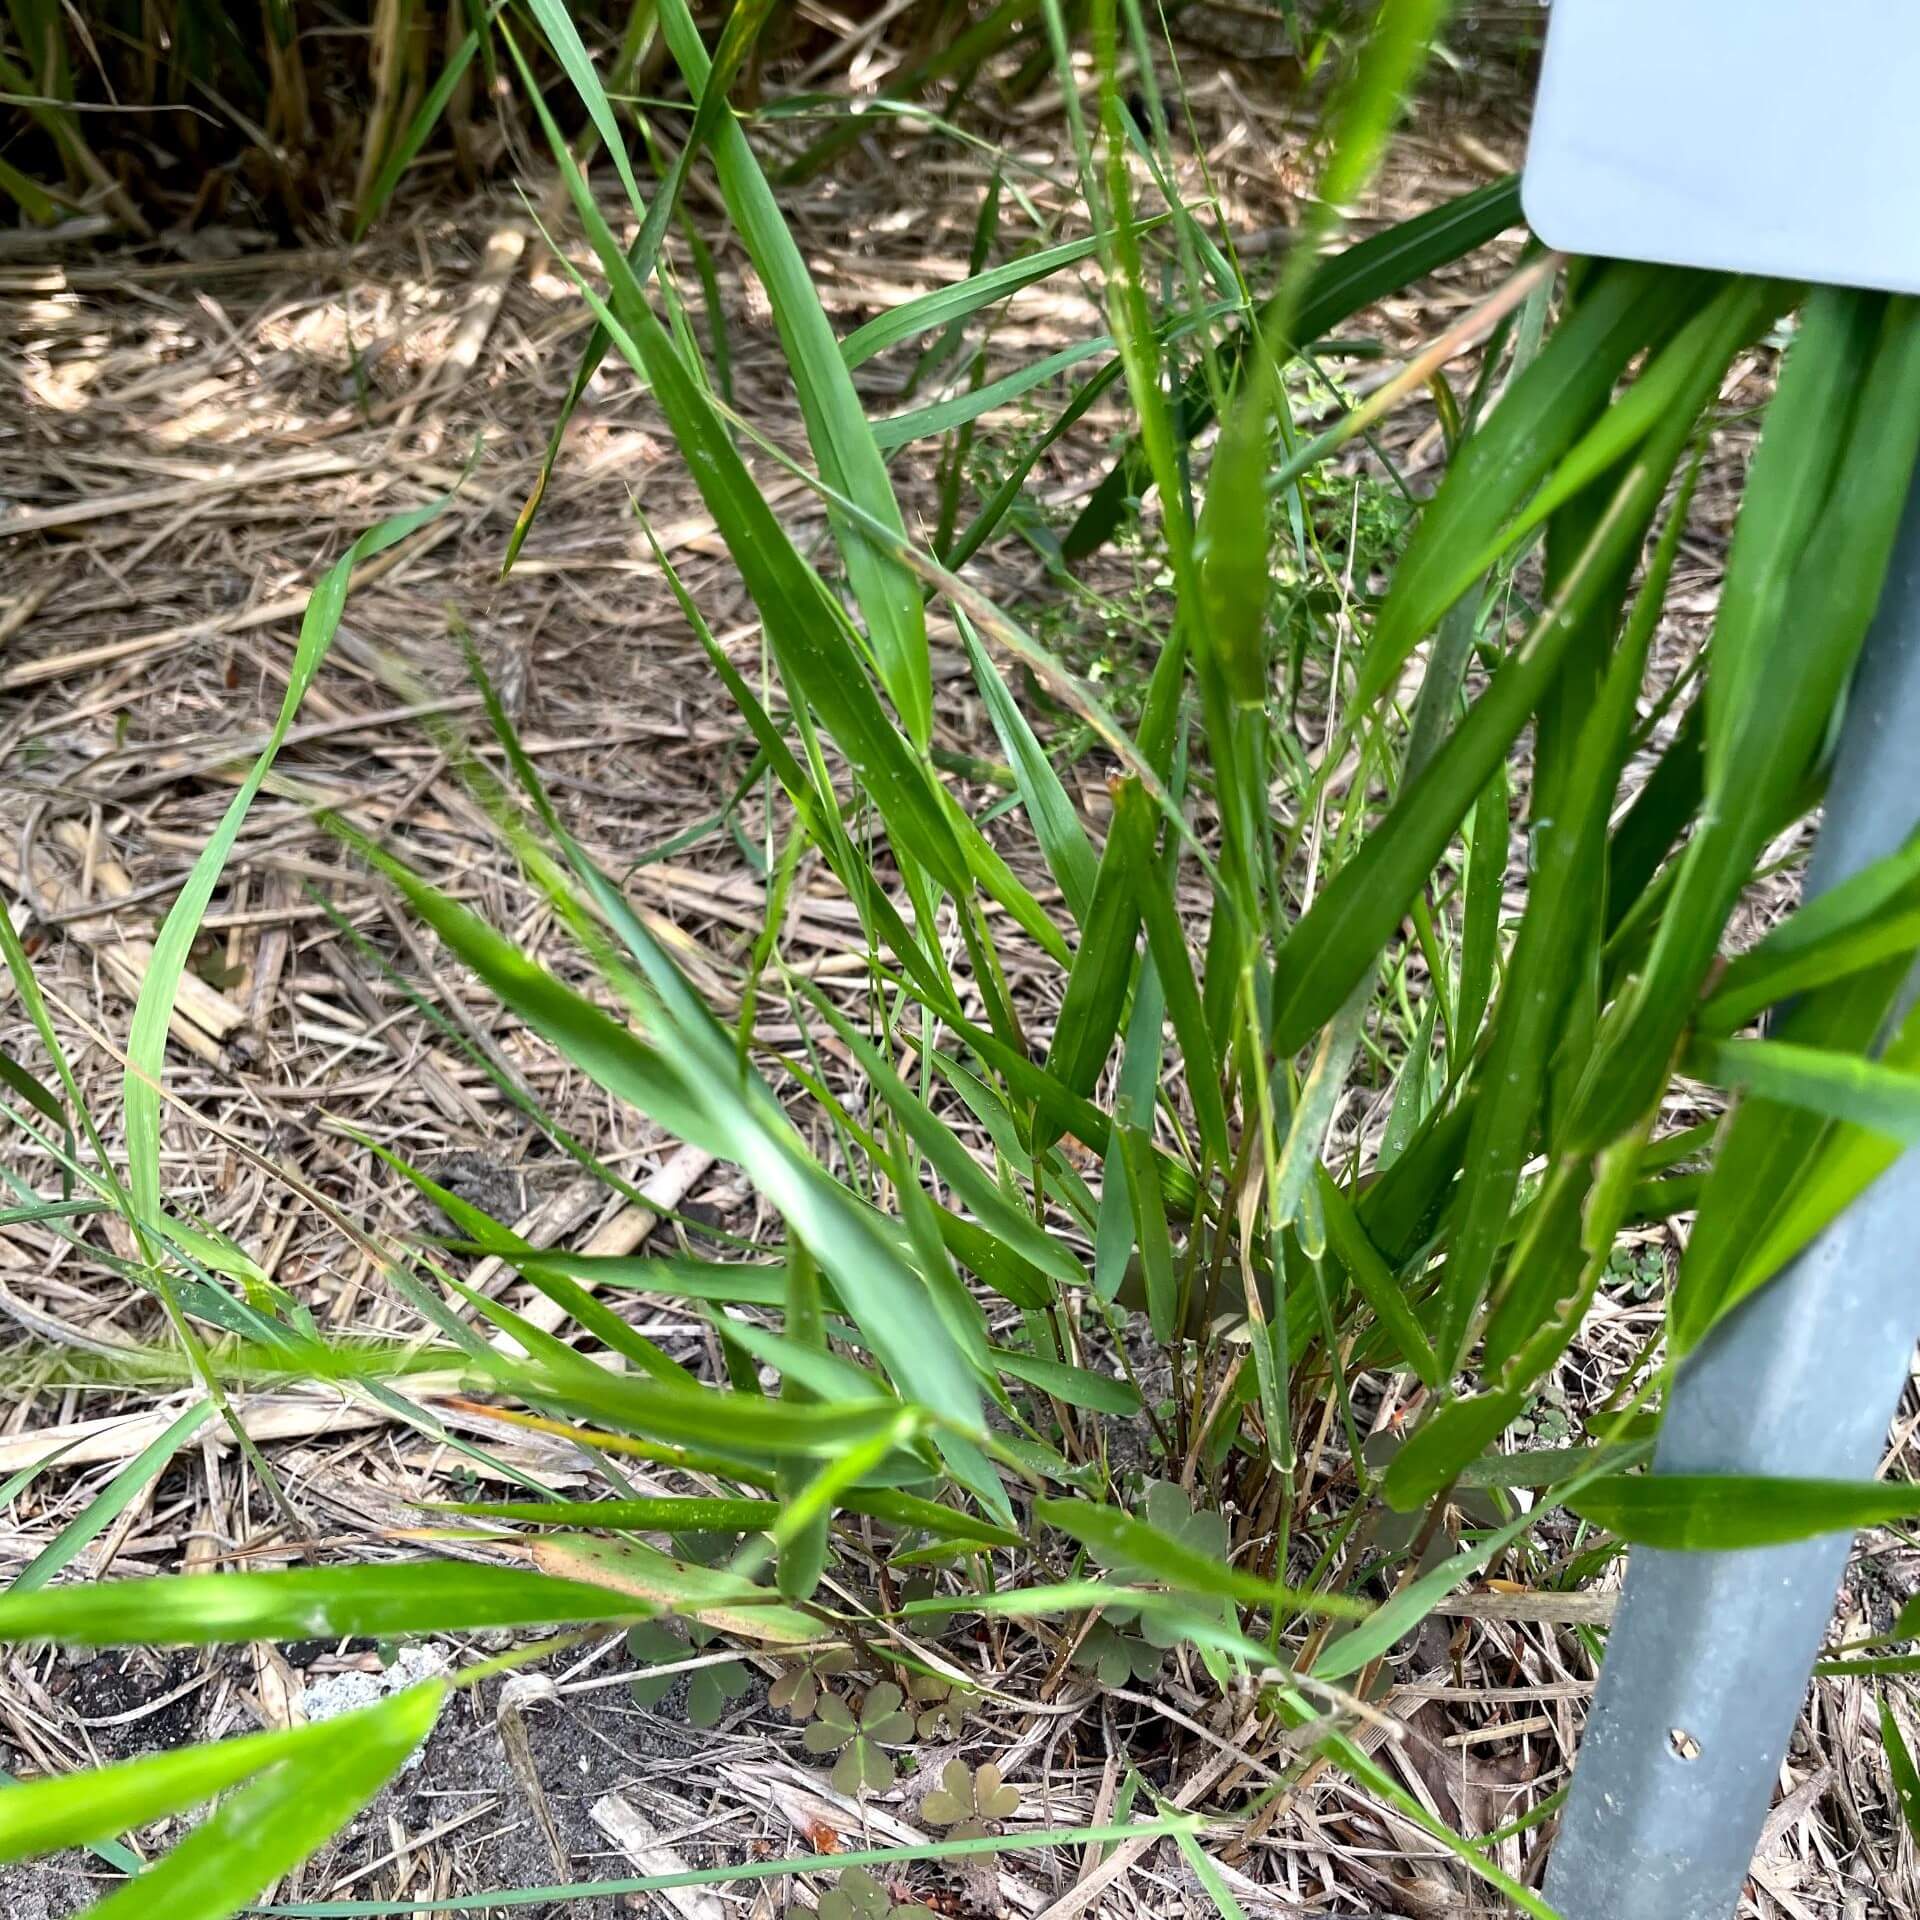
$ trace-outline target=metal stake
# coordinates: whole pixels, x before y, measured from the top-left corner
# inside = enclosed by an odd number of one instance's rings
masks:
[[[1726,1920],[1734,1911],[1846,1564],[1852,1536],[1840,1532],[1796,1545],[1735,1552],[1635,1551],[1546,1881],[1546,1897],[1567,1920]],[[1677,1372],[1653,1471],[1869,1479],[1910,1370],[1920,1319],[1920,1148],[1903,1157],[1776,1279],[1729,1314]],[[1847,706],[1834,776],[1805,888],[1810,897],[1895,849],[1920,821],[1920,484],[1915,485]]]

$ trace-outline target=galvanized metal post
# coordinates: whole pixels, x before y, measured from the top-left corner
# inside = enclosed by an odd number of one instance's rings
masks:
[[[1739,1552],[1685,1553],[1635,1549],[1546,1881],[1546,1897],[1567,1920],[1727,1920],[1738,1900],[1847,1560],[1852,1536],[1835,1534],[1797,1545]],[[1653,1471],[1866,1479],[1874,1471],[1920,1335],[1920,1148],[1904,1156],[1778,1278],[1727,1317],[1677,1373]],[[1920,483],[1916,484],[1847,706],[1835,771],[1806,885],[1811,896],[1896,848],[1920,821]]]

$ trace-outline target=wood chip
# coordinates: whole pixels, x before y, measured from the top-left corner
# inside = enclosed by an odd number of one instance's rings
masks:
[[[590,1807],[591,1821],[621,1850],[639,1876],[668,1876],[692,1871],[687,1860],[663,1842],[659,1829],[624,1796],[609,1792]],[[701,1887],[663,1888],[655,1897],[687,1920],[727,1920],[726,1906],[714,1892]]]

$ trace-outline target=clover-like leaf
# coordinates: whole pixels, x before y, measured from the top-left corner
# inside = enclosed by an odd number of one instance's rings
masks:
[[[680,1661],[688,1651],[687,1642],[671,1625],[662,1621],[645,1621],[630,1628],[626,1636],[628,1651],[644,1665],[630,1680],[630,1694],[636,1705],[650,1709],[666,1696],[679,1676],[671,1672],[660,1674],[650,1670],[655,1667]]]
[[[1230,1532],[1225,1516],[1208,1509],[1195,1509],[1188,1495],[1175,1483],[1156,1481],[1147,1488],[1144,1517],[1151,1526],[1186,1547],[1212,1560],[1226,1561],[1230,1546]],[[1165,1651],[1185,1637],[1176,1621],[1165,1614],[1153,1614],[1139,1621],[1141,1634],[1150,1646]],[[1209,1603],[1189,1595],[1196,1607],[1231,1618],[1231,1602]],[[1116,1569],[1138,1579],[1153,1580],[1156,1576],[1146,1567],[1130,1566]]]
[[[940,1676],[928,1674],[910,1676],[909,1690],[914,1706],[918,1736],[926,1741],[949,1741],[958,1739],[962,1728],[968,1695]]]
[[[670,1671],[662,1673],[651,1671],[658,1666],[670,1667],[684,1660],[691,1648],[705,1648],[719,1638],[719,1630],[699,1621],[669,1622],[656,1620],[638,1623],[627,1632],[628,1651],[644,1664],[628,1683],[635,1704],[647,1709],[656,1706],[671,1690],[680,1674]],[[694,1670],[689,1681],[686,1718],[694,1726],[704,1728],[716,1725],[730,1703],[745,1694],[752,1680],[748,1669],[736,1660]]]
[[[875,1686],[867,1693],[861,1707],[859,1723],[862,1736],[885,1746],[906,1745],[914,1736],[913,1716],[902,1710],[903,1696],[899,1687],[889,1682]]]
[[[804,1720],[811,1714],[821,1697],[828,1679],[851,1670],[856,1658],[849,1649],[833,1647],[802,1656],[794,1663],[785,1667],[769,1689],[768,1699],[771,1706],[788,1713],[796,1720]]]
[[[949,1839],[983,1838],[988,1832],[988,1822],[1006,1819],[1018,1811],[1021,1802],[1018,1791],[1003,1784],[998,1765],[990,1761],[971,1771],[964,1762],[956,1758],[943,1769],[940,1786],[925,1796],[921,1804],[921,1817],[930,1825],[947,1828]]]
[[[1109,1688],[1122,1686],[1135,1679],[1146,1680],[1157,1674],[1163,1662],[1163,1651],[1132,1634],[1119,1632],[1106,1618],[1093,1625],[1072,1656],[1073,1665],[1093,1672],[1102,1685]]]
[[[801,1742],[808,1752],[821,1755],[838,1752],[857,1736],[858,1724],[853,1708],[842,1696],[829,1691],[821,1696],[816,1706],[814,1722],[804,1729]]]
[[[717,1724],[731,1702],[741,1697],[747,1691],[751,1681],[750,1673],[742,1662],[729,1661],[695,1671],[691,1679],[687,1705],[687,1720],[695,1727],[708,1728]]]
[[[1146,1500],[1146,1518],[1150,1524],[1194,1550],[1211,1558],[1225,1560],[1229,1545],[1229,1527],[1223,1515],[1208,1509],[1195,1510],[1189,1498],[1176,1483],[1156,1481],[1148,1489]]]
[[[815,1915],[809,1916],[801,1908],[789,1906],[784,1920],[933,1920],[930,1910],[920,1905],[896,1905],[886,1887],[865,1869],[851,1868],[841,1873],[837,1886],[821,1895]]]
[[[882,1790],[894,1780],[894,1764],[882,1749],[907,1743],[914,1737],[914,1717],[903,1709],[901,1689],[891,1683],[882,1683],[868,1691],[857,1712],[848,1701],[830,1692],[821,1696],[815,1721],[803,1731],[802,1741],[807,1751],[818,1755],[839,1754],[830,1778],[838,1790],[849,1795]]]

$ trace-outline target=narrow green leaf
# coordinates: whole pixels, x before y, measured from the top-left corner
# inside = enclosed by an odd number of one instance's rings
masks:
[[[779,1502],[768,1499],[741,1499],[694,1496],[662,1496],[584,1501],[422,1502],[422,1510],[542,1525],[603,1528],[611,1530],[744,1532],[764,1529],[779,1514]]]
[[[14,1861],[110,1837],[198,1805],[268,1767],[319,1748],[354,1745],[364,1730],[380,1735],[385,1703],[326,1722],[263,1732],[146,1755],[120,1764],[25,1782],[0,1795],[0,1861]]]
[[[822,478],[904,539],[905,527],[885,466],[805,262],[737,120],[727,116],[714,126],[710,146],[723,195],[770,303]],[[838,515],[831,517],[856,598],[866,619],[882,681],[912,741],[924,750],[931,730],[931,671],[921,597],[910,575]],[[709,58],[685,0],[660,0],[661,31],[690,88],[699,92],[708,78]]]
[[[825,996],[814,990],[808,997],[857,1059],[862,1069],[902,1126],[960,1200],[991,1233],[1012,1252],[1065,1287],[1085,1286],[1088,1277],[1076,1258],[1040,1224],[1011,1202],[948,1126],[921,1100],[887,1059]]]
[[[1920,1073],[1848,1053],[1805,1047],[1780,1040],[1737,1039],[1696,1041],[1686,1057],[1689,1071],[1731,1089],[1794,1106],[1868,1130],[1906,1146],[1920,1144]]]
[[[528,7],[614,163],[635,218],[644,221],[648,209],[631,168],[624,136],[572,18],[567,0],[527,0]]]
[[[950,892],[961,898],[970,891],[967,868],[938,788],[913,749],[888,719],[865,672],[837,604],[796,552],[785,529],[753,482],[706,389],[688,369],[638,287],[549,118],[550,142],[590,238],[612,285],[619,316],[581,281],[581,291],[625,358],[650,382],[765,624],[766,632],[796,698],[812,710],[841,749],[902,852],[919,861]],[[916,590],[911,594],[917,620],[921,601]]]
[[[1913,302],[1822,289],[1810,298],[1773,402],[1788,427],[1848,386],[1856,396],[1832,478],[1815,515],[1801,496],[1807,479],[1792,461],[1799,438],[1775,435],[1775,451],[1764,461],[1766,430],[1746,488],[1709,664],[1706,788],[1701,824],[1684,851],[1645,966],[1607,1016],[1566,1126],[1565,1147],[1587,1152],[1623,1131],[1655,1099],[1732,907],[1819,746],[1872,617],[1920,441],[1920,310]],[[1805,531],[1805,551],[1784,557],[1762,539],[1783,523]]]
[[[889,348],[919,334],[964,318],[1068,267],[1092,257],[1110,242],[1110,235],[1095,234],[1033,252],[891,308],[863,324],[841,342],[840,353],[844,364],[850,371]],[[1159,225],[1169,216],[1160,215],[1143,223],[1143,231]]]
[[[1533,880],[1482,1072],[1483,1096],[1476,1104],[1467,1146],[1442,1290],[1446,1317],[1440,1344],[1449,1366],[1459,1365],[1505,1232],[1558,1031],[1564,1039],[1568,1003],[1595,950],[1598,911],[1593,890],[1610,811],[1629,748],[1638,694],[1688,517],[1697,464],[1681,487],[1647,568],[1621,640],[1564,759],[1558,794],[1544,805],[1536,794]],[[1524,1308],[1509,1308],[1490,1342],[1486,1366],[1496,1368],[1528,1334]]]
[[[1389,814],[1326,887],[1278,951],[1272,977],[1274,1041],[1279,1053],[1293,1053],[1332,1015],[1385,947],[1440,854],[1561,666],[1587,611],[1636,551],[1699,411],[1712,397],[1727,359],[1767,320],[1779,295],[1761,283],[1734,282],[1715,302],[1721,327],[1712,352],[1695,362],[1691,391],[1632,457],[1590,541],[1528,635],[1423,771],[1405,787]]]
[[[10,1593],[29,1593],[43,1587],[71,1564],[80,1551],[110,1526],[163,1471],[183,1445],[197,1433],[214,1411],[212,1401],[201,1398],[181,1413],[106,1484],[15,1577],[6,1590]]]
[[[1389,1600],[1355,1628],[1332,1640],[1310,1669],[1317,1678],[1329,1681],[1344,1680],[1383,1655],[1433,1611],[1437,1604],[1531,1530],[1555,1506],[1566,1501],[1620,1463],[1612,1449],[1606,1449],[1595,1463],[1568,1477],[1561,1488],[1512,1521],[1465,1547],[1395,1592]]]
[[[687,178],[721,116],[728,112],[727,95],[771,10],[772,0],[744,0],[730,9],[688,135],[643,220],[625,259],[637,286],[644,289],[653,273],[668,226],[677,215]],[[511,571],[544,497],[568,427],[578,405],[607,351],[610,337],[596,321],[554,423],[536,480],[511,532],[501,566],[502,577]],[[709,318],[716,328],[723,327],[709,286]]]
[[[169,1576],[0,1594],[0,1641],[50,1641],[72,1646],[237,1644],[249,1641],[470,1631],[484,1628],[541,1626],[629,1617],[641,1609],[620,1605],[603,1590],[514,1568],[423,1560],[277,1572]]]
[[[1778,1002],[1920,949],[1920,831],[1898,849],[1815,897],[1774,927],[1758,945],[1730,963],[1695,1020],[1698,1031],[1729,1034]]]
[[[1151,1140],[1144,1128],[1119,1123],[1114,1128],[1126,1174],[1126,1192],[1132,1207],[1135,1247],[1140,1265],[1149,1320],[1155,1339],[1165,1345],[1178,1333],[1178,1288],[1164,1193],[1155,1166]]]
[[[1628,363],[1674,325],[1707,289],[1705,275],[1617,262],[1609,266],[1454,459],[1439,490],[1425,510],[1396,572],[1354,691],[1357,705],[1369,705],[1393,682],[1410,651],[1448,608],[1486,569],[1495,533],[1572,448],[1595,403],[1605,398]]]
[[[1135,900],[1153,856],[1153,814],[1146,808],[1116,806],[1084,926],[1045,1063],[1047,1072],[1075,1094],[1090,1094],[1106,1064],[1124,1016],[1128,986],[1133,974],[1139,918]]]
[[[1086,926],[1099,862],[1077,813],[1047,755],[963,611],[955,617],[990,721],[1014,772],[1019,791],[1047,864],[1077,925]]]
[[[358,1716],[350,1737],[343,1722],[328,1728],[335,1738],[299,1750],[234,1795],[160,1861],[89,1910],[98,1920],[141,1920],[161,1914],[187,1920],[220,1920],[241,1910],[269,1884],[304,1859],[365,1806],[431,1731],[446,1697],[445,1682],[428,1682],[405,1690]]]
[[[1773,1276],[1897,1160],[1901,1149],[1883,1133],[1831,1120],[1811,1107],[1773,1102],[1756,1094],[1741,1101],[1725,1127],[1669,1304],[1669,1338],[1677,1357],[1691,1350],[1720,1316]],[[1808,993],[1773,1030],[1779,1043],[1857,1057],[1869,1055],[1901,995],[1911,966],[1902,957]],[[1920,1073],[1920,1017],[1909,1011],[1880,1054],[1881,1067],[1906,1074]]]
[[[1305,1591],[1243,1573],[1161,1530],[1114,1507],[1075,1500],[1043,1499],[1034,1502],[1035,1517],[1084,1544],[1116,1572],[1163,1583],[1183,1595],[1233,1600],[1245,1605],[1340,1618],[1364,1618],[1370,1610],[1365,1603],[1340,1594]]]
[[[1444,203],[1344,249],[1318,266],[1301,299],[1291,334],[1296,343],[1310,343],[1369,305],[1475,249],[1522,220],[1517,180],[1511,176]],[[1116,532],[1131,497],[1145,492],[1155,480],[1136,440],[1095,489],[1062,543],[1066,558],[1077,561],[1101,547]],[[1180,431],[1190,443],[1213,419],[1213,399],[1204,375],[1195,375],[1181,396]],[[1252,325],[1243,328],[1221,352],[1222,370],[1233,371],[1250,341],[1258,337],[1268,316],[1265,310]]]
[[[1908,1831],[1916,1840],[1920,1840],[1920,1772],[1888,1702],[1883,1695],[1877,1702],[1883,1747],[1890,1777]]]
[[[1128,1382],[1084,1368],[997,1347],[992,1358],[1001,1372],[1040,1389],[1062,1403],[1129,1419],[1140,1412],[1140,1396]]]
[[[387,204],[399,181],[439,121],[481,42],[481,32],[476,29],[468,33],[449,58],[443,70],[411,118],[405,130],[386,155],[363,203],[356,208],[349,235],[357,243]]]
[[[758,1586],[727,1569],[685,1564],[643,1543],[586,1535],[543,1535],[528,1544],[534,1564],[568,1584],[590,1583],[615,1605],[622,1595],[629,1613],[665,1612],[700,1620],[721,1630],[769,1643],[797,1645],[820,1637],[820,1624],[810,1615],[785,1603],[775,1591]]]
[[[434,518],[447,503],[443,499],[384,521],[360,536],[316,585],[303,616],[282,704],[266,743],[194,865],[157,935],[131,1024],[123,1089],[124,1121],[130,1186],[136,1216],[151,1221],[161,1213],[159,1152],[160,1104],[166,1040],[177,991],[201,920],[254,799],[261,788],[339,626],[354,568],[363,560],[389,548]]]
[[[1566,1499],[1575,1512],[1628,1542],[1675,1550],[1731,1551],[1789,1543],[1831,1533],[1902,1522],[1920,1516],[1920,1487],[1897,1484],[1726,1475],[1649,1475],[1608,1475]]]

